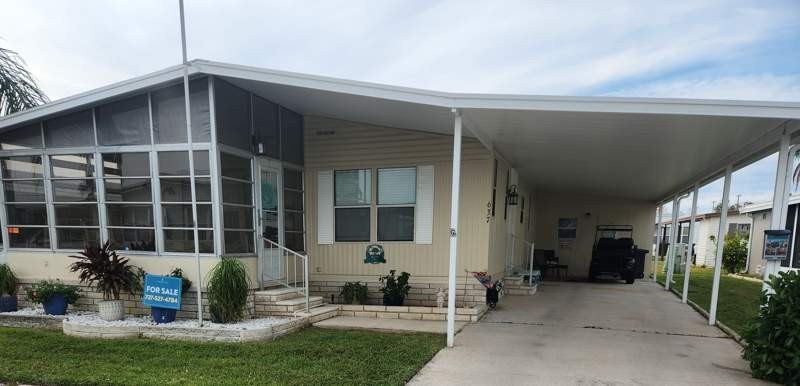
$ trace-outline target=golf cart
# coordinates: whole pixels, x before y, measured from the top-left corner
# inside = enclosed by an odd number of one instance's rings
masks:
[[[629,225],[597,225],[589,275],[589,281],[595,280],[599,275],[611,275],[618,279],[625,280],[627,284],[633,284],[635,279],[644,277],[644,269],[645,255],[650,251],[641,249],[634,245],[632,235],[633,227]]]

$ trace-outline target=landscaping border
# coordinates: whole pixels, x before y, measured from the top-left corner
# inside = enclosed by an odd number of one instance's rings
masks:
[[[377,318],[434,321],[446,321],[447,307],[409,306],[390,306],[368,305],[339,305],[338,316],[347,316]],[[455,321],[476,322],[486,313],[488,308],[484,305],[479,305],[472,307],[460,307],[456,308]]]

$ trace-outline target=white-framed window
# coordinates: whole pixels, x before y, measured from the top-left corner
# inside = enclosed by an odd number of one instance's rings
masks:
[[[106,224],[108,231],[108,238],[113,248],[126,251],[145,251],[156,252],[153,190],[151,178],[150,156],[148,152],[128,152],[126,153],[102,153],[102,160],[103,169],[102,173],[105,196]]]
[[[335,170],[334,175],[334,241],[339,242],[367,242],[371,240],[371,228],[370,224],[372,199],[372,169],[354,169],[352,170]]]
[[[42,155],[31,155],[27,156],[12,156],[0,158],[0,164],[2,165],[3,185],[6,207],[7,227],[9,238],[9,248],[50,248],[50,238],[48,224],[47,201],[45,191],[45,184],[43,160]]]
[[[305,251],[305,233],[304,188],[304,175],[303,170],[291,167],[283,167],[283,190],[284,212],[284,243],[287,248],[297,251]]]
[[[50,182],[52,191],[53,211],[55,222],[57,249],[81,249],[88,245],[98,245],[100,241],[100,226],[98,210],[98,199],[95,175],[94,154],[68,154],[64,155],[51,155],[49,164],[50,168]]]
[[[414,241],[414,233],[416,198],[416,175],[417,169],[413,167],[406,167],[402,168],[379,168],[377,172],[377,241]]]
[[[255,232],[254,215],[255,207],[253,197],[253,190],[252,157],[246,157],[225,152],[220,152],[223,219],[224,239],[224,254],[255,254]]]
[[[158,172],[159,176],[161,221],[165,252],[195,253],[194,231],[197,227],[199,253],[214,253],[213,222],[213,211],[211,201],[211,186],[209,156],[208,151],[193,151],[196,200],[192,200],[191,185],[191,174],[189,168],[189,151],[163,151],[158,153]],[[197,214],[197,223],[193,225],[193,205]]]

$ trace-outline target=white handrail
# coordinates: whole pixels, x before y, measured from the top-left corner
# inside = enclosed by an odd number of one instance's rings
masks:
[[[529,286],[533,288],[534,252],[534,242],[530,241],[520,238],[513,234],[510,234],[511,240],[511,244],[510,267],[506,267],[512,271],[517,267],[515,259],[515,245],[517,241],[522,242],[528,248],[528,260],[526,265],[523,257],[520,265],[524,273],[524,266],[527,265],[529,276]],[[513,272],[508,272],[509,274]]]
[[[277,248],[281,253],[281,257],[293,256],[295,259],[292,261],[294,270],[293,274],[294,276],[293,286],[289,284],[289,263],[286,264],[286,274],[284,282],[277,278],[273,278],[282,285],[288,288],[292,288],[297,290],[305,296],[306,312],[309,312],[310,308],[309,280],[308,263],[308,255],[302,254],[265,237],[261,238],[270,245],[270,250]],[[297,258],[301,259],[303,269],[302,287],[297,287]],[[271,252],[269,256],[274,256]],[[290,255],[286,255],[287,252]]]

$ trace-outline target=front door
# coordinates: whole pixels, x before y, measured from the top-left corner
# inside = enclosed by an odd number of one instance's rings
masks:
[[[258,206],[259,214],[259,227],[262,237],[282,245],[284,245],[282,191],[282,179],[280,163],[269,159],[259,159],[259,171],[260,182]],[[268,241],[263,241],[260,245],[260,254],[262,278],[262,285],[268,285],[284,278],[285,274],[283,255],[279,249],[273,246]]]

